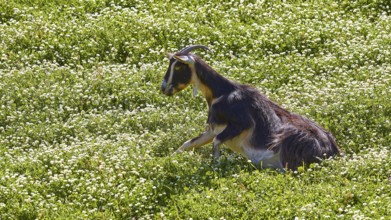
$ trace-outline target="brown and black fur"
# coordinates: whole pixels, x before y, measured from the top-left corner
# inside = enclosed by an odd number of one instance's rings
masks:
[[[213,142],[213,153],[215,157],[219,158],[219,147],[223,144],[251,160],[257,165],[282,169],[288,168],[294,170],[303,165],[321,161],[321,159],[338,155],[340,152],[333,136],[323,128],[314,122],[302,116],[290,112],[277,105],[253,87],[228,80],[216,72],[199,57],[193,54],[183,53],[181,51],[170,57],[170,64],[161,88],[166,95],[172,95],[191,84],[202,92],[208,104],[208,117],[207,121],[208,127],[204,133],[184,143],[177,152],[188,150]]]

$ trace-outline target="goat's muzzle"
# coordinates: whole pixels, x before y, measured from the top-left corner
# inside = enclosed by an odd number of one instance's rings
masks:
[[[173,95],[173,88],[172,84],[168,84],[168,86],[165,80],[164,80],[161,85],[161,90],[163,94],[169,96]]]

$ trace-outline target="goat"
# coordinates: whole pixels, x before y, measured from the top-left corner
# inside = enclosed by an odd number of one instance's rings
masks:
[[[178,153],[200,147],[213,141],[212,155],[218,160],[220,152],[219,148],[223,144],[235,152],[239,153],[251,161],[257,166],[265,168],[275,168],[281,170],[289,169],[294,170],[301,166],[320,161],[324,158],[340,155],[340,151],[332,134],[314,122],[302,116],[290,112],[274,103],[256,89],[250,86],[241,84],[227,79],[215,71],[198,56],[189,52],[198,49],[210,50],[204,45],[192,45],[184,48],[178,52],[169,56],[170,60],[169,66],[161,85],[161,90],[164,95],[171,96],[192,84],[194,95],[199,89],[205,98],[209,108],[207,120],[207,129],[197,137],[187,141],[175,152]]]

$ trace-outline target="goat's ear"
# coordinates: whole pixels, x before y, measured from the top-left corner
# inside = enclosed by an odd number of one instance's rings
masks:
[[[179,61],[186,64],[194,64],[195,62],[194,58],[192,56],[188,55],[174,55],[174,58]]]

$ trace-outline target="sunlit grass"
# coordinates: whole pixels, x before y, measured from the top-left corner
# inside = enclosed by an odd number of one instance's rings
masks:
[[[391,154],[390,150],[391,136],[391,10],[387,0],[360,1],[262,1],[246,2],[190,1],[186,2],[105,0],[89,1],[35,1],[14,0],[0,2],[0,219],[229,219],[317,219],[383,219],[391,215]],[[159,86],[168,64],[165,52],[173,52],[190,44],[204,44],[211,48],[212,52],[197,52],[215,69],[228,78],[255,86],[273,100],[290,110],[315,120],[332,132],[344,153],[342,157],[284,174],[271,170],[257,170],[243,158],[224,148],[218,164],[213,163],[210,147],[179,155],[171,155],[183,142],[202,132],[207,115],[207,107],[201,96],[193,97],[189,89],[173,97],[166,97],[159,93]]]

